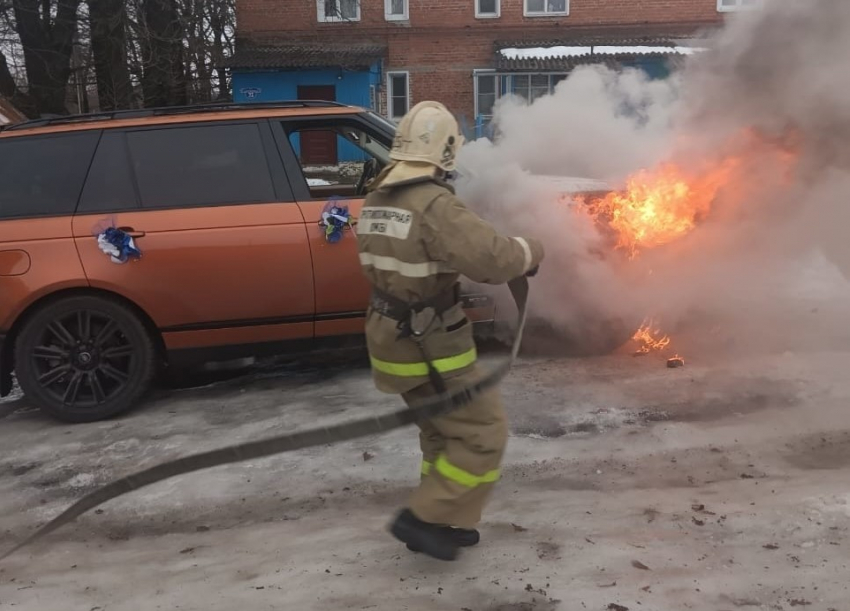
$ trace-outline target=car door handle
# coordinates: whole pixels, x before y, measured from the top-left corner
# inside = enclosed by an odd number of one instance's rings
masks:
[[[132,237],[135,238],[141,237],[145,235],[145,231],[138,231],[131,227],[119,227],[118,230],[123,232]]]

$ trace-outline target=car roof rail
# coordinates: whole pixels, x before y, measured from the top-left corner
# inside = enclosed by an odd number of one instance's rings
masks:
[[[186,106],[162,107],[111,111],[70,115],[53,115],[31,120],[13,125],[5,126],[4,131],[9,131],[54,125],[69,124],[137,118],[166,116],[212,112],[219,112],[245,110],[299,108],[346,107],[352,106],[334,101],[312,100],[292,100],[290,101],[264,102],[218,102],[198,104]]]

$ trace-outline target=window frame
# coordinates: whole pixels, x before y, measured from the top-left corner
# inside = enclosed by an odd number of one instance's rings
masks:
[[[752,6],[747,6],[743,4],[743,0],[735,0],[735,6],[723,6],[723,0],[717,0],[717,12],[722,13],[727,13],[744,11],[757,10],[764,8],[764,0],[755,0],[755,4]]]
[[[293,192],[296,201],[318,201],[311,193],[306,177],[290,140],[290,130],[287,126],[296,126],[300,124],[311,124],[315,125],[324,122],[336,122],[353,124],[368,132],[372,132],[380,137],[374,138],[390,149],[395,133],[390,133],[380,117],[372,118],[368,115],[354,114],[347,114],[320,116],[299,116],[278,117],[269,119],[270,129],[276,145],[277,154],[281,160]],[[341,199],[360,199],[354,197]]]
[[[361,4],[362,0],[354,0],[356,4],[356,16],[348,18],[341,16],[328,16],[325,12],[325,2],[328,0],[316,0],[317,4],[317,21],[320,23],[337,23],[360,22],[362,15],[362,9]],[[332,0],[340,6],[340,13],[341,11],[341,7],[340,3],[344,0]]]
[[[493,114],[482,114],[480,110],[479,95],[479,78],[483,76],[494,78],[494,105],[501,98],[500,89],[501,75],[494,70],[490,69],[473,70],[474,107],[474,111],[475,121],[479,116],[491,119]]]
[[[410,0],[402,0],[403,4],[403,13],[400,15],[395,15],[390,12],[392,3],[392,0],[384,0],[384,15],[386,21],[409,21],[410,17]]]
[[[406,81],[406,89],[405,93],[406,105],[405,115],[411,109],[411,85],[410,72],[405,70],[392,70],[386,72],[387,111],[387,118],[394,122],[399,122],[404,115],[398,117],[394,116],[393,101],[394,96],[393,77],[404,75]]]
[[[480,11],[480,4],[481,0],[474,0],[475,6],[474,5],[476,19],[497,19],[501,17],[501,0],[494,0],[496,4],[496,9],[495,13],[485,13]]]
[[[569,16],[570,12],[570,0],[564,0],[565,6],[565,11],[549,11],[545,9],[543,12],[529,11],[528,6],[529,0],[523,0],[523,17],[546,17]],[[544,6],[547,6],[548,0],[544,0]]]
[[[135,127],[119,128],[113,130],[122,132],[127,150],[126,159],[130,166],[129,170],[137,193],[138,203],[137,212],[155,212],[165,210],[193,210],[207,208],[230,207],[287,203],[295,204],[295,194],[283,168],[269,125],[268,119],[260,119],[227,120],[219,121],[194,121],[183,123],[148,125]],[[139,179],[134,166],[128,135],[132,133],[168,130],[199,127],[214,127],[240,125],[256,125],[260,136],[262,150],[270,177],[273,190],[274,199],[267,201],[246,201],[185,205],[145,207]],[[126,211],[128,209],[122,209],[97,211],[97,214]]]
[[[560,81],[568,77],[570,73],[557,71],[553,72],[499,72],[493,69],[477,69],[473,71],[474,87],[474,102],[475,118],[482,117],[491,119],[493,115],[481,114],[479,100],[479,77],[492,76],[495,80],[495,102],[507,95],[520,95],[515,93],[516,83],[516,77],[528,77],[530,90],[530,76],[547,76],[549,85],[548,95],[553,94],[555,88]]]

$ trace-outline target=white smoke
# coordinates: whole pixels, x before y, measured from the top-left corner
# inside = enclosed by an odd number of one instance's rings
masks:
[[[651,81],[634,69],[616,72],[603,67],[579,67],[549,95],[529,105],[514,99],[501,99],[496,109],[497,143],[481,140],[465,145],[458,160],[463,172],[457,183],[459,197],[504,232],[541,238],[548,254],[534,283],[533,313],[569,335],[596,338],[612,325],[632,329],[647,315],[658,316],[670,332],[694,322],[704,341],[715,325],[743,341],[776,347],[808,337],[821,341],[838,337],[837,325],[850,330],[846,280],[821,260],[820,277],[805,265],[824,255],[850,276],[850,242],[844,237],[850,214],[850,42],[850,1],[827,0],[811,3],[788,0],[772,0],[765,9],[736,15],[704,44],[711,50],[689,57],[672,79]],[[590,218],[557,201],[557,191],[539,175],[577,176],[604,179],[619,187],[632,172],[670,160],[686,169],[705,168],[731,154],[742,161],[737,188],[720,192],[708,217],[684,239],[644,252],[631,263],[612,252],[611,244]],[[789,150],[796,160],[788,166]]]

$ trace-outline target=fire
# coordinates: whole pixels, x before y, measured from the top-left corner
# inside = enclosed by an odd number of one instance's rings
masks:
[[[695,229],[699,223],[709,215],[723,188],[734,189],[734,195],[740,199],[745,194],[748,183],[744,159],[759,159],[763,165],[771,165],[790,181],[798,155],[799,144],[793,131],[772,136],[753,129],[744,131],[731,140],[724,156],[704,161],[700,170],[688,169],[670,161],[650,170],[644,169],[629,176],[624,189],[610,193],[599,199],[581,199],[582,206],[606,232],[611,232],[616,242],[615,248],[625,252],[631,261],[643,251],[668,244],[682,238]],[[663,333],[654,319],[648,318],[634,334],[633,339],[638,345],[636,355],[667,350],[671,343],[670,337]],[[681,366],[685,361],[678,354],[667,361],[669,366]]]
[[[632,260],[644,249],[665,245],[687,235],[708,213],[721,188],[728,183],[739,162],[736,158],[729,158],[700,175],[690,175],[674,163],[666,163],[653,170],[642,170],[629,177],[623,191],[613,192],[601,199],[589,203],[588,208],[597,221],[605,224],[616,236],[616,248],[624,250]],[[635,356],[665,351],[672,342],[653,318],[647,318],[631,338],[637,345]]]
[[[661,351],[668,347],[671,342],[670,337],[662,332],[656,323],[653,319],[646,319],[631,339],[639,344],[639,346],[635,353],[636,356],[648,354],[653,351]]]
[[[589,203],[589,211],[598,221],[602,221],[616,233],[617,241],[616,248],[625,250],[630,258],[636,257],[642,249],[664,245],[682,237],[694,229],[698,222],[707,216],[720,189],[729,182],[732,173],[739,164],[738,158],[729,158],[703,174],[691,177],[680,167],[672,163],[667,163],[652,171],[642,170],[629,177],[624,190],[610,193],[606,197]]]
[[[601,224],[614,233],[617,249],[625,251],[630,259],[636,258],[641,251],[670,243],[687,235],[707,216],[721,189],[732,181],[735,170],[740,166],[741,160],[737,157],[727,157],[701,173],[688,172],[674,163],[665,163],[652,170],[642,170],[627,178],[625,190],[612,192],[600,199],[584,202],[591,215]],[[637,344],[635,356],[665,351],[672,341],[653,318],[646,318],[631,340]],[[676,355],[673,360],[682,359]]]

